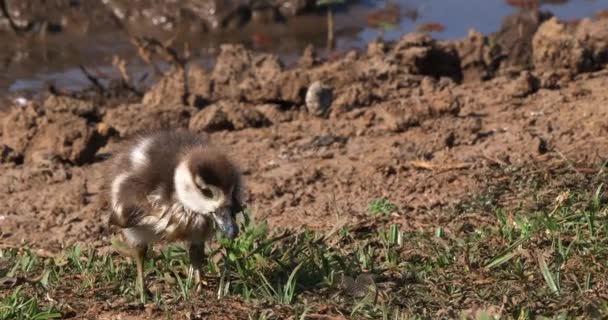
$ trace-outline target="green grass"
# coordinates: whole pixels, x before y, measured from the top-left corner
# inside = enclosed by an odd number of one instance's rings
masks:
[[[608,207],[602,199],[604,186],[598,182],[592,189],[578,188],[551,189],[551,193],[541,192],[548,184],[531,184],[532,177],[511,172],[514,178],[509,185],[493,189],[451,209],[442,209],[443,221],[414,229],[401,224],[388,213],[398,213],[398,207],[384,199],[374,200],[369,205],[369,218],[360,225],[352,225],[331,234],[307,230],[269,230],[265,224],[243,220],[241,236],[234,240],[221,239],[211,250],[206,273],[207,285],[202,296],[194,296],[192,280],[187,278],[188,259],[185,248],[178,245],[167,246],[146,262],[146,277],[156,308],[169,313],[202,303],[221,303],[226,299],[236,298],[248,311],[251,319],[307,318],[311,314],[325,313],[363,319],[423,319],[439,317],[489,319],[498,314],[507,319],[531,319],[543,316],[569,318],[573,316],[608,317],[608,222]],[[28,250],[0,249],[0,278],[37,277],[35,281],[25,282],[0,291],[0,319],[44,319],[87,310],[91,305],[107,303],[122,298],[133,305],[138,300],[134,288],[135,267],[117,255],[101,255],[94,250],[73,246],[54,258],[44,258]],[[495,191],[507,188],[510,196],[524,190],[533,201],[511,206],[500,206],[504,194],[496,195]],[[260,312],[255,306],[266,306]]]
[[[398,209],[396,205],[392,203],[388,200],[384,198],[379,198],[374,200],[370,203],[368,211],[372,215],[381,215],[385,216],[397,211]]]
[[[3,299],[0,308],[0,319],[36,319],[36,320],[61,318],[61,313],[57,311],[52,307],[46,308],[40,308],[37,299],[34,297],[29,297],[21,293],[21,288],[17,288],[11,295]]]

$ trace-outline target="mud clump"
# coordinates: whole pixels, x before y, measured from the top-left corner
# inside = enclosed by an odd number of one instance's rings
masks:
[[[501,28],[498,32],[489,37],[491,42],[495,44],[497,52],[495,53],[499,56],[500,62],[500,68],[512,70],[513,69],[519,70],[530,67],[533,61],[532,44],[533,38],[540,25],[545,21],[551,18],[552,14],[548,12],[532,10],[520,10],[514,14],[504,18]]]
[[[254,57],[250,51],[239,45],[223,46],[217,64],[213,70],[212,79],[216,89],[213,97],[217,99],[222,98],[252,102],[276,102],[288,105],[300,104],[303,102],[305,90],[309,84],[309,78],[303,73],[298,70],[283,71],[283,63],[275,56],[266,54]]]
[[[268,126],[272,123],[264,115],[264,114],[258,111],[252,106],[240,103],[220,102],[209,106],[200,111],[193,116],[188,125],[189,129],[195,132],[211,132],[225,130],[238,130],[246,128],[259,128]]]
[[[487,80],[497,75],[506,75],[520,72],[524,70],[534,70],[540,74],[547,74],[551,72],[576,74],[596,70],[608,61],[607,49],[608,29],[608,22],[604,20],[593,21],[586,18],[575,24],[561,22],[549,12],[537,11],[520,11],[503,19],[502,28],[496,33],[486,36],[473,30],[469,32],[467,39],[448,42],[454,46],[458,52],[464,82]]]
[[[113,129],[122,137],[128,137],[140,132],[165,128],[176,127],[187,127],[190,117],[199,110],[191,105],[201,105],[190,93],[187,86],[188,75],[186,71],[180,67],[173,67],[155,84],[145,93],[140,103],[122,104],[106,111],[102,122]]]
[[[3,122],[3,131],[11,134],[2,136],[2,143],[9,147],[17,155],[23,155],[25,163],[38,163],[55,159],[76,164],[88,163],[94,160],[96,152],[107,142],[108,137],[98,133],[93,121],[97,115],[97,108],[89,103],[71,98],[50,96],[40,105],[33,103],[21,108],[14,108]]]
[[[590,52],[593,66],[596,69],[601,67],[608,62],[608,19],[591,20],[591,19],[586,18],[581,20],[577,27],[575,34],[577,38],[581,40]]]
[[[569,70],[573,73],[577,73],[591,70],[593,65],[591,50],[579,39],[569,27],[561,23],[554,17],[541,25],[533,38],[533,62],[536,69],[541,72],[550,70],[561,69]]]
[[[276,98],[276,92],[255,93],[261,89],[263,90],[264,85],[269,83],[279,74],[284,70],[281,61],[275,55],[266,55],[254,56],[252,52],[241,45],[222,45],[221,50],[211,76],[215,89],[213,93],[214,98],[225,98],[237,100],[241,98],[249,100],[263,99],[265,95],[267,99],[274,95]]]
[[[522,98],[537,91],[540,85],[540,80],[528,71],[524,71],[508,86],[507,91],[510,96],[516,98]]]
[[[468,82],[473,81],[486,80],[492,77],[495,71],[496,67],[492,54],[492,49],[486,43],[486,39],[481,33],[471,30],[468,35],[467,39],[455,42],[454,45],[460,58],[460,65],[462,72],[462,82]]]
[[[108,110],[103,119],[104,123],[108,124],[112,128],[116,130],[121,137],[128,137],[140,132],[165,128],[180,127],[186,127],[191,117],[198,109],[182,105],[166,105],[162,104],[156,105],[147,105],[143,103],[136,104],[122,105]]]
[[[277,56],[265,54],[255,56],[251,51],[246,49],[241,45],[223,45],[215,66],[209,77],[199,76],[198,86],[191,86],[192,92],[209,100],[217,100],[224,99],[257,103],[273,102],[288,105],[298,105],[303,103],[305,91],[310,81],[306,73],[296,70],[284,71],[283,64]]]
[[[533,55],[535,68],[540,72],[560,70],[566,71],[572,74],[597,70],[603,67],[608,61],[608,20],[603,19],[601,20],[593,21],[587,18],[574,25],[563,23],[554,17],[542,24],[534,36],[533,43]]]
[[[187,97],[186,76],[183,68],[174,68],[165,74],[161,80],[151,87],[143,97],[142,103],[148,105],[156,106],[163,105],[178,105],[183,104]]]
[[[390,56],[394,59],[402,66],[407,68],[407,73],[431,76],[439,78],[443,76],[452,78],[457,81],[462,80],[462,74],[460,64],[460,58],[456,49],[451,45],[437,42],[428,35],[419,33],[412,33],[404,36],[394,47]]]
[[[384,120],[386,129],[395,132],[403,132],[411,127],[419,125],[424,121],[428,119],[446,116],[457,116],[461,108],[461,104],[459,98],[452,94],[451,90],[447,89],[416,97],[401,99],[380,104],[379,110],[379,116]]]

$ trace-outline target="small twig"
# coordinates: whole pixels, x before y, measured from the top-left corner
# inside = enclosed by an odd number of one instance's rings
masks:
[[[471,164],[464,163],[440,164],[434,164],[430,162],[426,161],[409,161],[409,165],[415,168],[441,172],[453,170],[465,169],[470,168]]]
[[[130,80],[129,74],[128,74],[126,66],[126,60],[116,55],[114,55],[112,61],[113,66],[118,70],[124,82],[128,83]]]
[[[96,88],[102,92],[105,92],[106,90],[96,77],[91,74],[83,65],[79,65],[79,69],[82,71],[85,76]]]
[[[125,59],[118,57],[120,56],[114,55],[113,58],[112,63],[114,67],[118,70],[121,77],[121,84],[127,89],[139,96],[143,96],[143,93],[138,90],[135,86],[130,83],[130,77],[127,70],[126,63]]]

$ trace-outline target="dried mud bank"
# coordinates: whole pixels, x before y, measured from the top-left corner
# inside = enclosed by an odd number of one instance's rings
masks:
[[[467,40],[440,42],[422,34],[408,34],[395,43],[371,42],[365,52],[352,51],[326,62],[316,58],[312,49],[305,52],[295,68],[286,69],[276,55],[256,54],[237,45],[224,45],[212,71],[193,64],[176,65],[140,98],[130,93],[99,95],[86,93],[50,94],[44,99],[13,107],[0,117],[0,204],[0,242],[11,244],[22,242],[48,248],[75,242],[104,247],[111,233],[106,224],[108,208],[101,183],[108,156],[124,139],[144,130],[176,126],[210,134],[238,160],[246,174],[254,217],[281,226],[324,228],[359,220],[371,199],[384,196],[396,204],[406,218],[461,201],[484,188],[488,167],[567,162],[578,168],[591,168],[605,159],[608,146],[606,135],[608,128],[608,70],[608,20],[584,20],[573,26],[552,18],[536,16],[535,32],[522,35],[521,46],[510,46],[514,33],[504,30],[487,38],[472,31]]]

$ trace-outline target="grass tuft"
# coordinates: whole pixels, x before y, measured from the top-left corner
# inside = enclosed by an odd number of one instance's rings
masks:
[[[559,188],[548,194],[542,182],[530,183],[534,178],[507,172],[515,177],[510,184],[497,188],[450,209],[441,209],[441,219],[424,225],[424,219],[413,228],[389,216],[398,209],[386,199],[374,199],[369,206],[371,218],[329,234],[308,230],[272,230],[264,223],[255,223],[247,218],[241,224],[242,235],[232,240],[222,238],[211,248],[205,274],[206,286],[201,296],[194,294],[192,280],[187,277],[188,260],[187,251],[182,245],[167,245],[146,261],[146,278],[153,296],[153,306],[169,314],[181,310],[186,313],[203,304],[215,303],[222,304],[237,299],[251,319],[318,318],[391,319],[464,318],[471,319],[522,319],[582,316],[597,318],[608,316],[607,290],[608,286],[608,224],[606,220],[608,211],[601,183],[591,190],[580,188]],[[129,261],[113,254],[102,254],[92,249],[73,246],[53,258],[42,257],[27,249],[0,249],[0,319],[44,319],[61,317],[72,312],[83,314],[94,307],[125,305],[115,302],[121,299],[129,305],[139,300],[134,289],[135,268]],[[510,189],[512,193],[533,185],[532,202],[507,205],[501,204],[503,197],[492,192]],[[235,308],[223,307],[222,312]],[[70,301],[66,305],[56,301]]]

